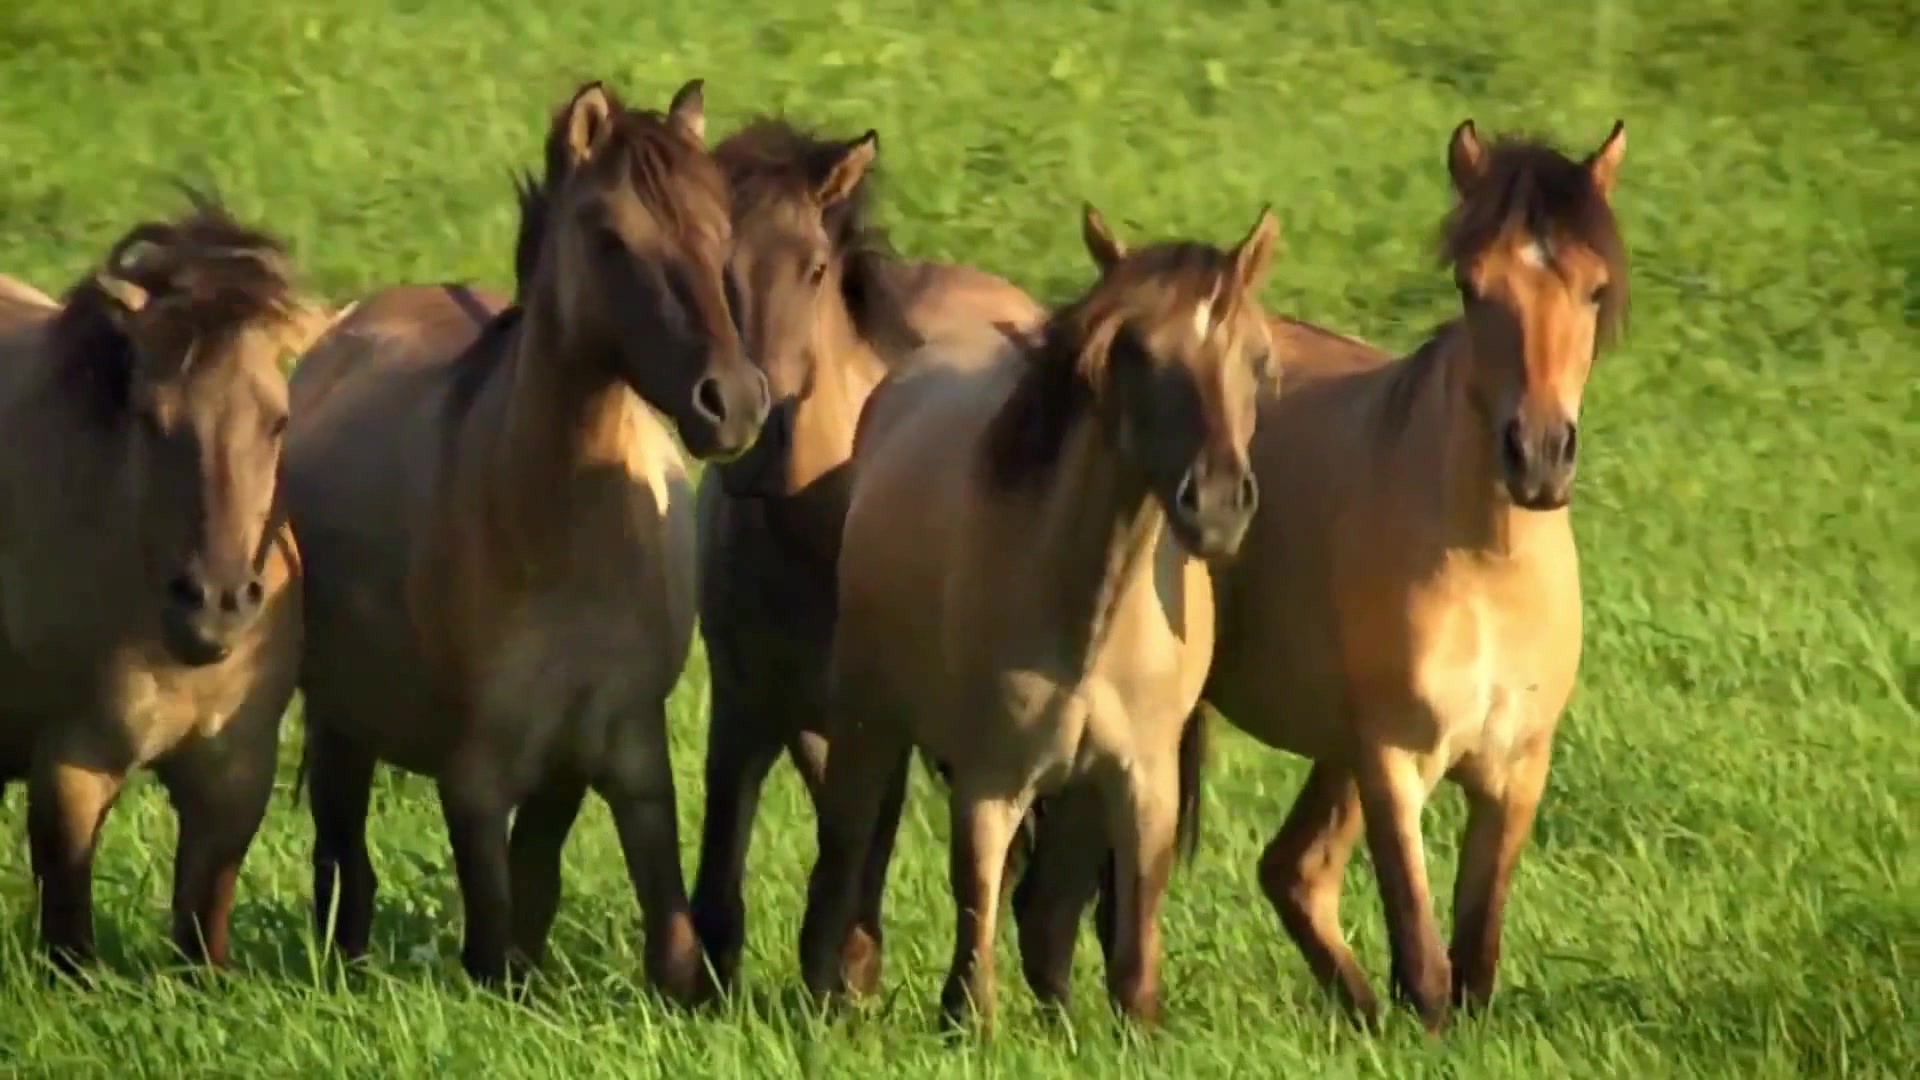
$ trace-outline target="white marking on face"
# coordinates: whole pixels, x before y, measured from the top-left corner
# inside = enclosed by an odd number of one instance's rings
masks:
[[[1203,343],[1209,338],[1212,327],[1213,305],[1211,298],[1196,304],[1193,315],[1193,330],[1196,340]]]
[[[1520,247],[1519,254],[1522,261],[1531,268],[1538,269],[1546,268],[1548,261],[1547,251],[1542,243],[1536,240],[1531,240]]]

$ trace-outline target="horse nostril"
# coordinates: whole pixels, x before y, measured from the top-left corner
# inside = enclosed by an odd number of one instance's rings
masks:
[[[1565,436],[1561,454],[1562,465],[1572,465],[1576,459],[1578,435],[1577,430],[1577,424],[1569,423],[1566,428]]]
[[[716,424],[724,422],[728,410],[719,382],[709,375],[696,382],[693,399],[695,409],[702,417]]]
[[[1501,451],[1506,468],[1511,472],[1516,474],[1524,470],[1525,462],[1525,452],[1522,440],[1519,422],[1515,420],[1507,423],[1503,428],[1501,444]]]
[[[243,599],[248,608],[255,608],[262,602],[264,595],[264,589],[262,583],[257,580],[252,580],[245,585],[243,591]]]
[[[1183,475],[1175,493],[1175,506],[1182,514],[1190,516],[1195,515],[1199,512],[1198,497],[1198,486],[1195,482],[1193,470],[1189,469]]]
[[[1251,471],[1244,474],[1236,490],[1237,506],[1241,512],[1250,512],[1257,507],[1259,494],[1257,480]]]
[[[167,582],[166,590],[169,600],[180,607],[197,610],[204,606],[206,598],[205,592],[200,584],[187,575],[179,575]]]

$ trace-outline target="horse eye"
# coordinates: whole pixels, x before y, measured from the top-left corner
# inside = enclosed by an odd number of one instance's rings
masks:
[[[269,426],[271,436],[276,439],[282,437],[287,429],[289,421],[289,417],[283,414],[275,418]]]
[[[1588,297],[1588,303],[1593,306],[1600,306],[1605,300],[1609,291],[1609,285],[1601,285],[1593,290]]]
[[[827,268],[824,261],[816,261],[809,267],[807,278],[810,285],[817,286],[822,283]]]
[[[620,232],[611,226],[602,226],[596,230],[595,237],[596,244],[603,252],[614,253],[624,252],[627,246],[625,238]]]

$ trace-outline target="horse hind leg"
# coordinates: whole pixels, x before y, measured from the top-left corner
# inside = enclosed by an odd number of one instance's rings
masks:
[[[317,720],[320,715],[310,697],[306,715],[307,796],[314,829],[313,866],[314,919],[316,934],[330,940],[343,958],[354,962],[365,955],[369,946],[378,881],[366,843],[366,827],[376,762],[372,754]]]
[[[512,945],[510,964],[528,975],[542,964],[563,889],[562,858],[564,845],[581,809],[588,788],[584,780],[568,775],[551,778],[528,795],[514,814],[509,841],[509,871],[511,883]]]
[[[729,688],[716,680],[713,691],[705,772],[705,802],[698,867],[692,898],[693,926],[711,965],[718,989],[729,992],[735,985],[746,934],[744,878],[752,831],[765,781],[782,745],[771,718],[744,708]]]
[[[1455,926],[1451,949],[1453,1005],[1470,1009],[1484,1008],[1491,1001],[1500,954],[1503,917],[1512,875],[1529,836],[1547,780],[1551,753],[1550,740],[1543,739],[1537,747],[1530,748],[1501,770],[1500,784],[1488,784],[1485,777],[1471,771],[1460,777],[1468,801],[1468,816],[1461,845],[1454,897]]]
[[[1284,823],[1262,853],[1258,869],[1259,881],[1283,928],[1302,953],[1318,983],[1334,992],[1352,1015],[1368,1026],[1378,1021],[1378,1002],[1340,930],[1339,907],[1345,872],[1362,831],[1363,821],[1358,791],[1349,771],[1319,762],[1312,769]]]

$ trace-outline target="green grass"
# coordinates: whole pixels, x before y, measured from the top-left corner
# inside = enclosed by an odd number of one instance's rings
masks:
[[[813,825],[796,779],[775,773],[752,861],[748,999],[724,1016],[677,1019],[635,989],[637,917],[605,811],[592,807],[567,853],[569,893],[556,934],[561,989],[531,1011],[471,991],[457,969],[459,906],[443,829],[425,783],[391,776],[378,789],[373,842],[383,882],[374,974],[354,993],[327,988],[307,930],[309,823],[281,794],[246,866],[235,924],[240,976],[207,992],[160,973],[173,825],[155,784],[138,785],[113,815],[97,867],[100,933],[113,980],[92,995],[47,988],[30,969],[32,903],[18,794],[0,820],[0,1073],[45,1075],[837,1073],[1044,1075],[1905,1075],[1920,1055],[1920,769],[1911,742],[1920,714],[1920,209],[1920,104],[1909,91],[1916,17],[1904,0],[1548,3],[1544,0],[1214,0],[1180,5],[1132,0],[740,0],[732,5],[331,0],[253,7],[223,0],[12,0],[0,14],[0,262],[52,290],[80,272],[131,218],[175,207],[168,172],[216,180],[239,210],[278,223],[329,295],[450,276],[506,283],[513,217],[507,169],[536,160],[543,117],[581,77],[600,76],[656,107],[686,77],[705,75],[714,130],[765,108],[883,137],[889,218],[905,251],[981,263],[1053,298],[1086,279],[1076,207],[1089,196],[1129,235],[1193,233],[1229,242],[1270,199],[1284,223],[1271,304],[1405,350],[1454,302],[1425,245],[1445,202],[1444,139],[1458,119],[1546,131],[1584,153],[1622,116],[1631,137],[1618,199],[1637,273],[1633,332],[1595,371],[1576,521],[1586,562],[1588,653],[1535,839],[1518,877],[1496,1010],[1431,1043],[1404,1019],[1378,1040],[1349,1034],[1322,1001],[1253,884],[1252,861],[1293,797],[1302,765],[1230,735],[1216,757],[1208,843],[1166,910],[1170,1029],[1146,1043],[1117,1035],[1102,1002],[1095,949],[1083,946],[1072,1031],[1044,1028],[1004,944],[999,1039],[945,1046],[931,1017],[951,938],[942,803],[918,780],[892,881],[888,1004],[881,1013],[825,1025],[797,1006],[794,944]],[[676,698],[675,756],[689,869],[698,825],[706,677],[697,655]],[[1378,902],[1364,858],[1351,874],[1346,922],[1379,988],[1387,965]],[[1435,893],[1449,894],[1459,805],[1449,790],[1428,816]]]

